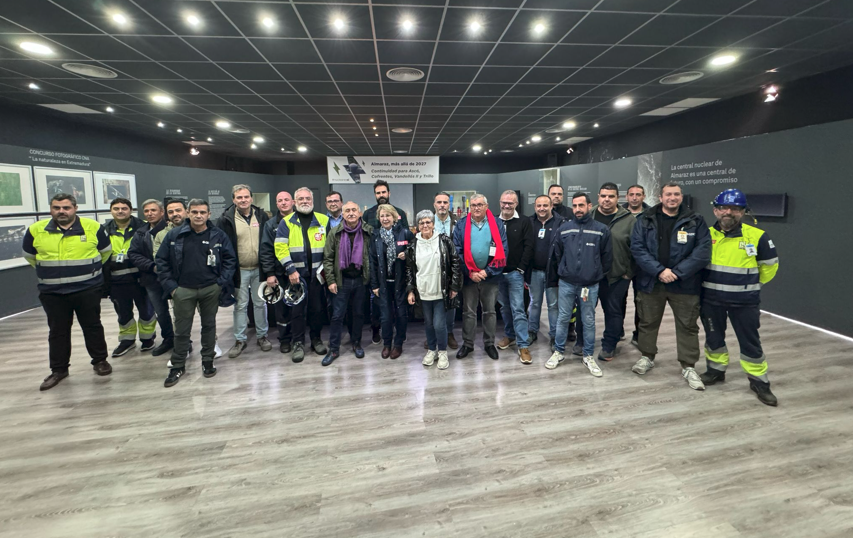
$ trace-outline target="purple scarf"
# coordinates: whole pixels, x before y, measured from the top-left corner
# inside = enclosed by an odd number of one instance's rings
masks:
[[[339,264],[341,269],[347,269],[352,263],[357,269],[362,269],[363,255],[363,245],[362,222],[359,218],[357,225],[352,228],[343,220],[343,230],[341,242],[341,251]],[[355,232],[354,239],[351,246],[349,234]]]

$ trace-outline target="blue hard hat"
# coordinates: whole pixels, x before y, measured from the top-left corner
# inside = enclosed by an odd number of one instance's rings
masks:
[[[747,199],[745,194],[738,189],[726,189],[715,198],[713,205],[718,206],[730,206],[747,207]]]

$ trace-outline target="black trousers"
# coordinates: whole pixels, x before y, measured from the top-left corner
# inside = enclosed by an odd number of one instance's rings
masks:
[[[49,349],[50,367],[52,371],[68,370],[70,364],[71,350],[71,329],[75,313],[82,329],[88,353],[92,359],[91,365],[107,360],[108,350],[100,317],[101,309],[101,286],[96,287],[70,294],[51,294],[41,293],[39,297],[48,319],[49,331]]]
[[[322,320],[323,308],[326,304],[324,287],[316,280],[313,275],[309,275],[308,281],[308,288],[306,296],[300,303],[291,308],[291,313],[293,342],[305,343],[305,336],[306,320],[308,326],[311,340],[320,339],[320,335],[322,327]]]
[[[275,318],[275,323],[278,329],[278,339],[280,344],[292,342],[292,311],[291,307],[287,306],[282,300],[275,304],[274,312]]]
[[[350,328],[351,341],[353,344],[360,343],[364,319],[363,312],[363,306],[367,289],[363,284],[363,277],[351,278],[343,277],[343,282],[337,293],[332,295],[332,313],[330,331],[330,351],[339,352],[340,348],[342,329],[347,312],[350,311],[352,324]]]

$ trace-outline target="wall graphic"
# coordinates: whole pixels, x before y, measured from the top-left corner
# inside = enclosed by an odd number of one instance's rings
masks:
[[[0,164],[0,214],[8,214],[35,212],[35,199],[33,193],[33,186],[31,168],[27,166]]]
[[[0,270],[18,266],[29,265],[23,256],[22,245],[23,239],[29,226],[36,222],[36,217],[16,217],[14,218],[0,218]]]
[[[94,210],[96,206],[92,180],[92,173],[88,171],[71,170],[35,167],[34,171],[38,206],[38,212],[50,212],[50,200],[55,194],[64,193],[73,195],[77,200],[78,211],[83,210]]]
[[[95,172],[94,175],[96,198],[96,209],[101,210],[109,210],[111,201],[116,198],[125,198],[131,200],[133,208],[137,208],[136,180],[133,174],[121,174],[102,172]]]
[[[384,180],[390,183],[439,183],[439,157],[411,156],[389,157],[365,156],[347,156],[345,157],[327,157],[329,184],[371,184],[378,180]]]

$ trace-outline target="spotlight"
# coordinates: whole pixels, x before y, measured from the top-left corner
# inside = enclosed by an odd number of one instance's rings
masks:
[[[257,149],[257,145],[253,143],[254,144],[251,144],[250,148],[253,149]]]
[[[593,126],[594,128],[598,128],[599,126],[598,122],[597,124],[596,122]]]
[[[576,123],[572,121],[567,121],[562,124],[563,129],[564,129],[568,130],[573,129],[576,127]]]
[[[153,102],[160,104],[164,104],[164,105],[173,103],[173,99],[169,96],[160,94],[156,95],[153,95],[151,98]]]
[[[574,152],[574,148],[573,147],[569,147],[566,152],[568,154],[570,154]]]
[[[377,133],[375,133],[375,137],[378,137],[380,135]]]
[[[555,140],[558,141],[562,140],[561,139],[561,137],[557,136]]]
[[[231,128],[231,126],[230,122],[222,120],[215,122],[216,127],[220,129],[227,130]]]
[[[614,103],[615,108],[625,108],[629,107],[632,103],[632,100],[629,98],[619,98],[621,99],[617,99]]]
[[[265,141],[264,137],[256,136],[253,138],[253,142],[258,143],[264,143]]]
[[[403,21],[402,21],[401,25],[404,31],[411,31],[414,26],[414,24],[411,20],[407,19]]]
[[[492,149],[489,149],[488,152],[491,153],[492,151]]]
[[[29,42],[22,42],[19,47],[26,51],[34,53],[34,54],[47,55],[53,54],[53,50],[49,47],[45,45],[37,43]]]
[[[374,123],[374,118],[370,118],[369,121],[370,123]]]
[[[211,142],[212,144],[213,140],[211,137],[208,137],[207,140],[207,142]]]
[[[298,151],[303,153],[306,152],[307,152],[307,148],[304,146],[299,146],[298,149]]]
[[[270,17],[264,17],[261,22],[262,22],[262,25],[269,29],[272,29],[275,25],[275,21]]]
[[[377,130],[377,127],[375,126],[371,128],[374,130]]]
[[[472,33],[476,34],[477,33],[482,29],[482,25],[477,21],[476,20],[469,23],[469,29]]]
[[[537,135],[536,135],[531,138],[532,142],[536,143],[540,141],[541,141],[541,136]]]
[[[199,155],[200,151],[197,148],[193,147],[190,150],[190,154],[194,156],[195,156]]]
[[[530,140],[528,140],[524,142],[526,143],[524,144],[528,145],[530,144]]]
[[[30,82],[28,86],[30,90],[38,90],[41,88],[35,83]]]
[[[715,57],[711,59],[710,64],[716,67],[726,66],[732,64],[738,60],[737,56],[730,54],[723,54]]]
[[[473,151],[477,152],[482,151],[482,146],[478,145],[474,145],[472,148]]]
[[[108,106],[105,110],[109,113],[113,113],[114,111],[114,109],[113,108]]]
[[[160,128],[164,128],[165,126],[166,125],[162,122],[158,122],[157,125]]]
[[[119,13],[114,13],[112,17],[113,21],[121,25],[125,25],[128,21],[126,17],[123,14]]]
[[[537,23],[534,27],[533,30],[535,34],[540,35],[546,30],[546,28],[544,24],[540,22],[541,23]]]
[[[344,20],[340,18],[336,18],[333,22],[333,26],[339,31],[344,29],[345,28],[345,24]]]
[[[773,102],[778,99],[779,93],[778,89],[775,85],[767,86],[764,91],[765,97],[764,102],[767,103]]]
[[[194,14],[190,14],[186,16],[186,20],[190,25],[195,26],[199,26],[201,22],[200,18],[196,15]]]
[[[180,128],[179,127],[176,131],[178,132],[176,133],[181,133],[184,131]]]

